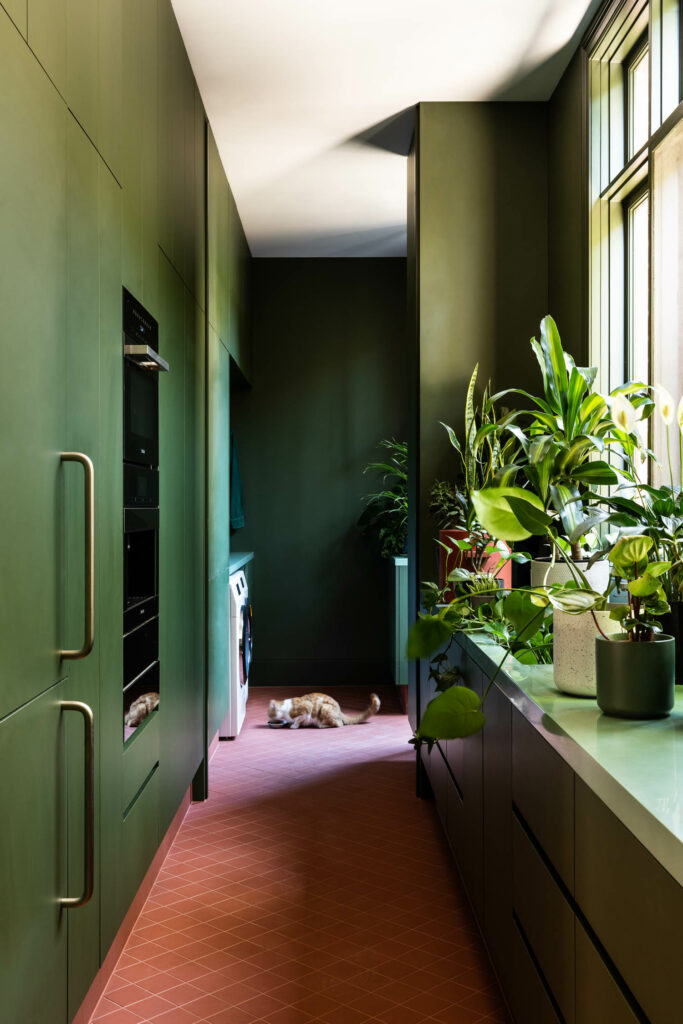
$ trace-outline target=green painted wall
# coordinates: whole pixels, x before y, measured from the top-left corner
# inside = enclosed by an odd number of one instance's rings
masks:
[[[573,58],[548,103],[549,289],[549,310],[556,319],[565,348],[572,353],[580,365],[588,362],[588,184],[586,62],[585,53],[579,49]]]
[[[372,486],[362,467],[378,455],[375,445],[382,437],[405,434],[408,423],[407,366],[405,355],[405,261],[368,259],[257,259],[252,266],[254,389],[233,394],[231,416],[243,475],[246,527],[233,535],[233,549],[254,550],[255,636],[254,682],[319,686],[345,681],[371,685],[388,678],[391,649],[390,614],[390,565],[380,559],[374,546],[355,529],[362,497]]]
[[[419,490],[419,512],[426,510],[434,478],[453,474],[453,452],[439,420],[461,429],[466,385],[476,362],[482,383],[491,377],[497,389],[535,384],[536,367],[528,342],[548,308],[548,218],[546,105],[533,103],[425,103],[419,105],[417,144],[417,214],[415,233],[418,285],[418,312]],[[423,514],[419,526],[419,579],[435,578],[434,523]]]

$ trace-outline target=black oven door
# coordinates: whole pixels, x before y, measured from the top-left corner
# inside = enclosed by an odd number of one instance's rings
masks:
[[[158,373],[141,367],[128,359],[124,359],[124,460],[147,466],[158,466]]]

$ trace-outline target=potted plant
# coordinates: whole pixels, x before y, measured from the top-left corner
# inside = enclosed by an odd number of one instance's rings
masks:
[[[365,507],[358,521],[359,527],[365,532],[374,533],[379,539],[381,557],[390,558],[405,554],[406,548],[408,516],[408,460],[407,443],[393,438],[380,440],[379,445],[388,452],[385,460],[368,464],[364,469],[363,473],[374,472],[382,475],[380,489],[364,496]]]
[[[513,434],[519,443],[516,461],[500,477],[504,486],[511,482],[540,499],[534,504],[555,521],[550,558],[533,560],[531,568],[531,586],[573,580],[605,592],[609,579],[609,568],[604,560],[589,557],[583,546],[595,523],[586,506],[586,497],[595,486],[613,486],[620,482],[615,468],[603,457],[612,449],[619,455],[624,444],[637,445],[639,440],[617,426],[611,408],[627,394],[633,396],[628,406],[648,416],[654,406],[643,384],[628,384],[614,390],[606,399],[593,389],[598,369],[577,367],[572,357],[563,350],[556,324],[550,315],[541,320],[540,339],[531,339],[531,345],[542,373],[543,398],[536,397],[521,389],[510,389],[493,396],[492,403],[511,393],[532,401],[532,408],[519,410],[504,418],[498,429]],[[628,468],[622,467],[619,472],[627,476]],[[487,487],[497,487],[496,478]]]
[[[680,483],[675,484],[671,460],[670,429],[674,421],[673,401],[665,390],[660,388],[655,391],[655,404],[667,430],[667,456],[669,483],[653,486],[639,480],[634,464],[634,483],[623,484],[606,496],[595,496],[606,510],[604,520],[606,525],[617,527],[624,535],[636,533],[649,537],[653,543],[653,555],[656,560],[669,562],[669,568],[659,577],[670,610],[661,616],[661,625],[664,633],[674,636],[676,651],[676,682],[680,684],[683,680],[683,498]],[[680,400],[676,416],[678,430],[679,452],[683,457],[683,399]],[[623,402],[623,415],[632,423],[636,412],[630,409]]]
[[[496,577],[504,588],[511,585],[510,548],[503,542],[490,536],[478,521],[470,496],[474,490],[487,486],[507,462],[513,458],[517,440],[511,437],[502,443],[494,406],[490,396],[490,384],[485,387],[480,405],[475,405],[475,391],[479,364],[474,369],[468,385],[465,407],[464,434],[462,444],[453,429],[442,423],[457,456],[457,467],[454,481],[435,480],[431,490],[429,509],[439,528],[439,587],[446,588],[447,578],[454,568],[463,567],[475,573],[488,573]]]
[[[643,535],[621,537],[609,554],[615,579],[625,581],[629,602],[612,610],[611,616],[619,621],[624,631],[619,637],[609,637],[601,633],[596,640],[597,703],[605,714],[617,717],[642,719],[665,717],[674,705],[675,663],[674,637],[660,633],[659,617],[670,609],[660,579],[670,568],[669,561],[649,560],[654,544],[651,538]]]

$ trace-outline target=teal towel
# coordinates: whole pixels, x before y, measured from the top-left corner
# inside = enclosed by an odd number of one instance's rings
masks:
[[[234,531],[244,527],[244,514],[242,481],[236,443],[234,434],[231,430],[230,441],[230,529]]]

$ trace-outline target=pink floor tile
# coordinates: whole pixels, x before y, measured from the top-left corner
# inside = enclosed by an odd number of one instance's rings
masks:
[[[431,803],[414,797],[414,754],[407,742],[411,732],[390,688],[382,692],[382,712],[366,725],[335,730],[271,730],[265,722],[268,700],[304,690],[252,689],[245,726],[237,741],[220,744],[210,766],[210,800],[191,806],[92,1021],[97,1024],[257,1024],[475,1024],[505,1024],[508,1018]],[[334,694],[349,711],[364,708],[368,693],[352,687],[335,689]]]

